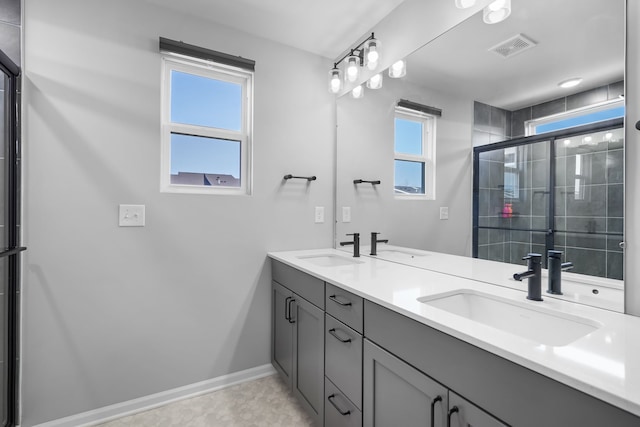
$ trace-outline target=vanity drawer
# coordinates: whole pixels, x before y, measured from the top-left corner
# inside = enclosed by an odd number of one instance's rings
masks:
[[[326,285],[326,299],[325,297],[326,312],[330,314],[361,334],[363,333],[363,298],[328,283]]]
[[[329,378],[358,408],[361,408],[362,396],[362,349],[363,343],[362,336],[355,331],[336,319],[325,313],[325,376]]]
[[[272,276],[273,280],[279,283],[303,298],[320,308],[324,310],[324,281],[287,265],[281,262],[272,259]]]
[[[338,427],[362,427],[362,413],[329,379],[325,379],[325,426]]]

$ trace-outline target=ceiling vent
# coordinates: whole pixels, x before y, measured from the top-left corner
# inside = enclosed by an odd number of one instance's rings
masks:
[[[536,46],[536,43],[529,39],[525,36],[521,34],[517,34],[516,36],[512,37],[507,40],[496,45],[489,49],[489,51],[493,52],[504,58],[508,58],[524,51],[532,48]]]

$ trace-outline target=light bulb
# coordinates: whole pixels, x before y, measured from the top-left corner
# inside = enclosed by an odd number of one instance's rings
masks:
[[[378,73],[370,78],[367,82],[367,87],[371,89],[378,89],[382,87],[382,74]]]
[[[365,54],[365,66],[370,70],[374,70],[378,67],[380,59],[380,43],[376,38],[372,38],[366,41],[364,46]]]
[[[455,0],[455,4],[457,8],[462,9],[470,8],[471,7],[475,5],[476,1],[477,0]]]
[[[359,58],[355,56],[350,56],[347,60],[346,77],[349,82],[354,82],[358,78],[359,70]]]
[[[332,93],[337,94],[342,88],[342,84],[341,73],[339,69],[337,68],[333,68],[329,73],[329,91]]]
[[[399,60],[394,63],[389,69],[389,77],[394,78],[398,78],[402,77],[406,75],[406,61],[404,60]]]
[[[357,85],[351,92],[351,96],[356,99],[362,98],[364,95],[364,90],[362,86],[363,85]]]
[[[483,10],[483,21],[488,24],[493,24],[498,23],[504,20],[511,15],[511,0],[497,0],[487,5]]]

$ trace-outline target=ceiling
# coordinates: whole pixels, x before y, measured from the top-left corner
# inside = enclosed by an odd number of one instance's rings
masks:
[[[411,55],[408,60],[407,78],[423,85],[483,102],[510,110],[565,96],[624,79],[624,0],[564,0],[560,1],[512,0],[512,15],[500,24],[488,25],[483,22],[480,14],[475,15]],[[488,50],[517,34],[522,34],[536,43],[535,47],[506,58]],[[572,77],[582,77],[584,81],[581,85],[569,90],[559,88],[557,84]]]
[[[327,58],[334,59],[350,46],[354,44],[383,18],[405,0],[225,0],[147,0],[148,2],[194,16],[203,17],[213,22],[243,31],[259,37],[304,50]]]

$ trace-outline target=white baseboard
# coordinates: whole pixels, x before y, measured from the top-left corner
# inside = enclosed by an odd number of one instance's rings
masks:
[[[261,366],[207,380],[135,399],[115,404],[78,414],[40,424],[33,427],[86,427],[91,426],[152,409],[158,407],[181,400],[198,396],[228,387],[237,384],[265,377],[277,373],[271,364]]]

